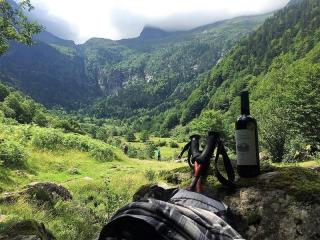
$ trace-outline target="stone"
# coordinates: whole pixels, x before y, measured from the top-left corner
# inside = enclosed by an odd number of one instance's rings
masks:
[[[54,183],[48,182],[42,182],[44,183],[37,182],[36,182],[26,185],[21,191],[17,192],[3,193],[0,197],[0,203],[9,203],[17,201],[20,197],[27,197],[29,200],[43,202],[47,202],[53,204],[60,199],[65,200],[71,200],[72,196],[69,190],[60,185]]]
[[[50,240],[54,240],[55,238],[53,234],[45,228],[45,225],[34,220],[25,220],[23,221],[22,221],[11,224],[4,229],[0,234],[0,240]]]
[[[135,193],[133,197],[133,201],[137,201],[145,199],[152,198],[164,201],[168,201],[171,198],[172,194],[177,188],[171,188],[168,186],[162,185],[160,186],[156,184],[148,184],[139,188],[137,192]]]
[[[93,181],[93,178],[89,177],[84,177],[83,180],[88,181]]]
[[[32,200],[33,199],[40,201],[55,203],[58,199],[67,200],[71,200],[72,196],[68,189],[67,189],[60,185],[54,183],[48,182],[41,183],[37,182],[35,182],[27,185],[24,190],[26,194],[30,196]]]
[[[68,170],[69,174],[73,175],[77,175],[81,173],[80,172],[77,168],[72,168]]]

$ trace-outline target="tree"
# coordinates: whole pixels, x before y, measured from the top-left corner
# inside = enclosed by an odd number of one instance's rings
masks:
[[[140,138],[141,142],[145,142],[149,140],[149,133],[147,131],[143,131],[140,136]]]
[[[9,94],[10,93],[7,87],[4,85],[0,83],[0,100],[1,102],[4,101],[4,100]]]
[[[136,138],[133,132],[128,132],[126,136],[126,140],[129,142],[133,142],[137,139]]]
[[[18,6],[13,2],[6,0],[0,0],[0,56],[9,48],[9,41],[13,40],[29,45],[31,45],[33,42],[32,36],[37,33],[39,33],[43,28],[38,24],[36,22],[30,21],[28,19],[24,14],[25,11],[32,11],[33,7],[30,2],[30,0],[23,0]]]

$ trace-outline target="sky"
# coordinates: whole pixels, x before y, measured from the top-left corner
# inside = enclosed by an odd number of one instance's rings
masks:
[[[93,37],[98,37],[116,40],[120,39],[137,37],[146,25],[160,28],[167,31],[186,30],[221,20],[239,16],[266,13],[281,8],[287,4],[290,0],[30,0],[35,8],[32,12],[32,16],[39,22],[46,27],[46,30],[62,38],[73,40],[77,43],[82,43]]]

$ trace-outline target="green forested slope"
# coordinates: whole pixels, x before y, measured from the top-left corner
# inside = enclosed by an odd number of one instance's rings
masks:
[[[258,27],[268,15],[241,17],[209,25],[189,31],[168,33],[158,29],[146,27],[139,38],[110,42],[108,47],[107,40],[98,39],[94,41],[100,42],[100,46],[92,40],[83,45],[87,56],[91,57],[87,62],[98,71],[96,78],[100,79],[100,84],[107,93],[114,92],[98,102],[91,112],[100,117],[117,117],[121,118],[146,114],[155,115],[149,110],[158,107],[165,109],[185,99],[201,79],[200,75],[210,69],[230,48],[240,38]],[[102,57],[105,55],[110,58]]]
[[[251,92],[253,113],[258,119],[263,147],[267,148],[277,162],[284,158],[291,159],[287,154],[294,154],[293,149],[299,150],[308,145],[314,146],[319,144],[320,108],[320,8],[319,0],[306,0],[291,4],[286,8],[276,13],[274,17],[269,19],[255,32],[235,46],[232,50],[217,66],[213,68],[208,76],[192,94],[186,102],[180,116],[180,121],[184,124],[188,121],[183,121],[183,116],[189,116],[189,121],[202,111],[200,117],[187,125],[196,131],[202,128],[222,128],[228,138],[233,139],[234,122],[240,110],[238,93],[246,88]],[[212,121],[205,121],[208,117]],[[207,126],[201,123],[208,122]]]
[[[79,46],[70,41],[61,39],[45,31],[34,37],[37,43],[30,48],[13,42],[9,51],[0,57],[0,72],[2,81],[9,83],[30,95],[38,101],[50,107],[59,106],[76,109],[94,99],[105,96],[93,109],[91,113],[100,117],[122,117],[131,116],[137,113],[139,109],[148,109],[153,108],[170,97],[169,103],[173,105],[175,100],[185,99],[186,95],[191,92],[192,88],[197,84],[195,80],[200,74],[210,69],[233,44],[243,36],[257,28],[269,14],[260,16],[242,17],[213,24],[189,31],[177,32],[168,32],[150,27],[146,27],[139,38],[116,41],[94,38]]]

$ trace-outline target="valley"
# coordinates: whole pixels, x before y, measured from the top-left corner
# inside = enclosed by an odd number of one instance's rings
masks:
[[[100,231],[117,210],[136,199],[137,192],[146,194],[155,185],[167,188],[187,188],[193,176],[185,156],[177,158],[191,135],[201,134],[200,148],[206,145],[205,137],[209,131],[219,132],[234,170],[237,166],[235,124],[241,113],[240,92],[250,91],[250,110],[258,125],[257,154],[262,176],[246,180],[236,175],[234,189],[227,191],[216,178],[213,163],[208,171],[208,178],[204,184],[205,194],[211,197],[219,197],[234,209],[240,223],[235,227],[246,239],[317,239],[319,231],[314,231],[314,215],[319,210],[320,178],[320,6],[319,0],[291,0],[284,8],[265,14],[235,17],[188,30],[167,31],[150,25],[145,26],[138,37],[118,40],[93,37],[82,44],[60,38],[43,29],[35,23],[18,28],[0,12],[0,143],[0,239],[21,239],[42,226],[58,239],[97,239]],[[0,1],[0,11],[14,13],[18,5],[10,0]],[[272,216],[276,216],[279,225],[273,225]],[[286,223],[292,231],[282,231]],[[217,167],[224,168],[220,162]]]

